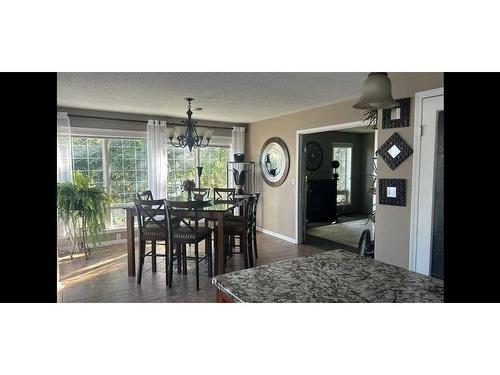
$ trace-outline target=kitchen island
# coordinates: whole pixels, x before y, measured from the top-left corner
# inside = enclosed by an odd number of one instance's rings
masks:
[[[443,302],[444,289],[442,280],[433,278],[342,250],[332,250],[315,256],[301,257],[234,272],[214,277],[211,282],[217,287],[217,302],[284,303],[314,303],[337,302],[343,303],[362,302]]]

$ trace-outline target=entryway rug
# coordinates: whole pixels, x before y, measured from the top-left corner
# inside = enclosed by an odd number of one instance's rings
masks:
[[[373,239],[372,223],[366,219],[362,219],[343,223],[339,223],[308,229],[307,233],[311,235],[329,240],[357,248],[361,234],[364,230],[369,229],[371,233],[371,238]]]

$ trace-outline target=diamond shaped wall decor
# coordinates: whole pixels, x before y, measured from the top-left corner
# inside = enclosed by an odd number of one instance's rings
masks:
[[[413,150],[404,140],[398,133],[394,133],[377,151],[376,154],[380,156],[393,171],[412,154]]]

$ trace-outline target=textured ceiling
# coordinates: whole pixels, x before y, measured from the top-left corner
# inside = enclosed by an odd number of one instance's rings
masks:
[[[198,119],[247,123],[324,105],[352,98],[359,95],[367,73],[282,73],[240,72],[222,73],[201,72],[197,73],[58,73],[58,106],[165,116],[185,117],[186,103],[183,98],[189,96],[194,97],[193,107],[203,107],[202,112],[195,112],[194,117]]]

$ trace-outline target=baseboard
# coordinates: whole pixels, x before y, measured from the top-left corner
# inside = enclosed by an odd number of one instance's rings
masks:
[[[91,245],[91,249],[107,246],[121,244],[126,244],[128,239],[124,238],[126,239],[121,239],[108,241],[104,241],[100,243],[96,243],[96,245],[95,246]],[[62,247],[59,247],[58,250],[62,253],[67,252],[71,252],[72,250],[72,246],[66,246]]]
[[[297,240],[293,238],[285,236],[275,232],[259,227],[256,227],[257,231],[267,234],[286,241],[289,242],[296,244],[297,244]]]

